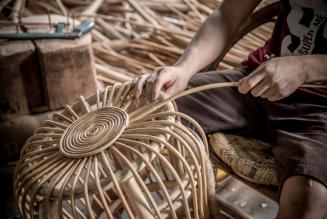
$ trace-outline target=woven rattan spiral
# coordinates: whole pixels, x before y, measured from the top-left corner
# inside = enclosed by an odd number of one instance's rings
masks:
[[[117,140],[127,126],[128,124],[128,114],[124,111],[118,108],[114,107],[104,107],[95,110],[86,114],[79,118],[70,125],[65,131],[62,136],[60,140],[59,146],[60,150],[65,156],[73,158],[81,158],[87,156],[96,154],[103,150],[104,150]]]

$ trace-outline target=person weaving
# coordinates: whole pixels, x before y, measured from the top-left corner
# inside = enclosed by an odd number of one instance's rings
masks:
[[[241,68],[230,70],[206,72],[195,74],[210,63],[221,53],[227,42],[244,21],[261,1],[259,0],[240,1],[236,0],[225,0],[204,22],[180,58],[174,65],[158,68],[150,74],[141,76],[134,80],[135,91],[137,96],[141,95],[145,87],[151,85],[151,96],[153,100],[157,99],[161,88],[170,96],[186,89],[212,83],[239,81],[238,90],[234,88],[213,89],[186,96],[177,100],[178,110],[197,120],[206,133],[222,132],[260,139],[269,142],[273,145],[273,153],[276,160],[280,194],[279,209],[276,218],[281,219],[303,218],[318,219],[327,218],[327,90],[314,88],[299,88],[303,83],[327,82],[327,0],[283,0],[281,9],[271,37],[264,46],[251,53]]]

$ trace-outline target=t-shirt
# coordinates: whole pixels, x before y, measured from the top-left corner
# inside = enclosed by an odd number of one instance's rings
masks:
[[[259,48],[250,54],[247,60],[243,64],[248,66],[253,69],[257,68],[261,63],[277,56],[282,56],[316,54],[327,54],[327,0],[282,0],[282,7],[277,19],[271,38],[267,41],[263,47]],[[309,88],[299,88],[302,90],[318,95],[322,96],[327,98],[327,89]]]

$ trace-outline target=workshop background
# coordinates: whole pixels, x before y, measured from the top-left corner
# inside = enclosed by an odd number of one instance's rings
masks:
[[[20,218],[12,192],[12,181],[13,173],[16,162],[19,158],[19,152],[25,141],[41,123],[45,119],[50,118],[53,113],[61,109],[67,104],[71,104],[81,95],[87,96],[93,93],[97,89],[102,89],[107,85],[131,80],[136,76],[150,72],[157,67],[173,64],[177,60],[204,20],[213,10],[221,4],[221,0],[65,0],[1,0],[0,5],[0,35],[9,33],[12,41],[0,40],[0,178],[1,182],[0,209],[0,218]],[[257,218],[272,218],[276,215],[277,204],[223,173],[219,173],[220,181],[218,194],[225,197],[227,201],[237,206]],[[274,22],[268,22],[249,32],[231,48],[217,67],[219,69],[229,69],[239,66],[247,56],[249,52],[264,44],[271,34]],[[63,31],[69,33],[78,32],[78,28],[88,20],[94,21],[95,25],[90,33],[86,32],[76,38],[68,39],[45,39]],[[47,32],[43,39],[35,39],[30,34]],[[273,1],[263,1],[257,8],[261,8]]]

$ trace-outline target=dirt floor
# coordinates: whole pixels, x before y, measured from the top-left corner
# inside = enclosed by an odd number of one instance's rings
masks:
[[[272,219],[275,217],[277,210],[277,203],[270,200],[242,183],[231,177],[229,177],[218,185],[218,189],[217,193],[221,196],[226,200],[235,205],[249,214],[258,219]],[[0,219],[19,219],[20,215],[16,207],[13,194],[12,187],[12,181],[14,169],[14,165],[1,165],[0,170],[0,180],[1,184],[0,197]]]

